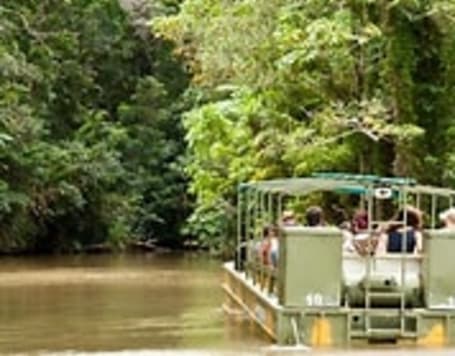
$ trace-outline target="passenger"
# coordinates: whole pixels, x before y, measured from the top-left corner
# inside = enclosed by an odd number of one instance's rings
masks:
[[[347,229],[349,224],[350,227],[350,223],[348,220],[348,215],[344,209],[335,204],[334,203],[331,207],[332,213],[333,223],[341,229]]]
[[[350,224],[350,228],[349,232],[344,231],[343,234],[344,241],[343,244],[343,250],[347,252],[356,252],[363,256],[368,254],[375,250],[377,243],[377,239],[375,235],[370,236],[370,232],[368,230],[369,225],[368,216],[366,212],[362,210],[356,211],[352,220]]]
[[[440,220],[444,223],[444,225],[443,229],[448,230],[455,230],[455,208],[453,207],[452,207],[442,212],[439,216]]]
[[[274,267],[276,268],[278,266],[279,246],[279,241],[278,234],[276,233],[271,236],[270,245],[269,264]]]
[[[368,219],[368,215],[365,211],[361,210],[359,210],[355,212],[352,222],[352,233],[354,234],[358,234],[363,232],[368,229],[368,225],[369,223]]]
[[[354,239],[354,235],[352,232],[352,227],[350,223],[348,222],[344,222],[340,227],[342,235],[343,240],[342,249],[344,252],[348,252],[351,253],[355,252]]]
[[[277,229],[275,227],[275,232],[271,235],[270,244],[270,254],[269,259],[270,265],[276,268],[278,264],[279,248],[279,237]],[[290,210],[283,211],[282,220],[282,226],[297,226],[297,221],[294,212]]]
[[[307,226],[314,227],[325,226],[324,216],[323,213],[322,209],[318,206],[310,206],[306,211],[306,215],[305,213],[306,218]]]
[[[260,246],[260,259],[263,264],[268,265],[270,264],[270,255],[272,247],[273,246],[271,245],[276,243],[272,241],[277,238],[276,229],[277,228],[273,225],[268,225],[264,227],[263,232],[263,239]]]
[[[394,219],[394,221],[386,228],[385,233],[382,234],[381,237],[377,252],[398,253],[402,252],[403,242],[405,245],[405,252],[410,253],[420,253],[422,250],[422,235],[421,231],[422,225],[422,213],[414,207],[409,206],[404,209],[400,210]],[[403,225],[406,218],[406,226]]]
[[[294,212],[290,210],[287,210],[283,212],[282,219],[282,225],[285,226],[293,226],[297,225],[297,221]]]

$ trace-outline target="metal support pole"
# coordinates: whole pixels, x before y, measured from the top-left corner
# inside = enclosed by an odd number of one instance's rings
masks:
[[[403,197],[402,191],[399,191],[398,206],[398,211],[402,210],[403,208],[404,210]]]
[[[278,196],[277,213],[277,223],[279,224],[282,215],[283,205],[283,200],[284,196],[281,192]]]
[[[434,194],[432,194],[431,209],[431,229],[433,229],[435,228],[436,216],[437,200],[437,196]]]
[[[265,217],[266,213],[265,208],[266,210],[265,198],[265,194],[266,193],[261,190],[259,194],[259,213],[260,211],[258,222],[260,224],[259,229],[261,231],[262,241],[264,241],[265,235]],[[261,275],[260,280],[261,278],[260,287],[262,291],[265,288],[266,284],[266,274],[264,261],[261,261]]]
[[[267,196],[267,210],[268,220],[271,224],[273,221],[273,214],[272,205],[272,201],[273,195],[272,197],[272,192],[269,192]]]
[[[372,256],[368,252],[366,260],[367,265],[366,268],[365,293],[366,322],[365,320],[366,333],[370,331],[370,318],[369,314],[370,304],[370,285]],[[372,221],[374,212],[373,210],[374,198],[373,200],[374,194],[374,188],[372,184],[369,184],[367,191],[368,196],[367,199],[368,223],[368,231],[371,232],[372,230]]]
[[[400,299],[400,325],[401,333],[404,333],[405,327],[404,323],[405,321],[404,315],[405,307],[405,297],[404,293],[406,280],[406,266],[407,246],[408,232],[407,222],[408,220],[406,203],[407,205],[407,192],[404,186],[402,191],[403,217],[403,223],[404,227],[402,235],[401,245],[401,256],[400,260],[401,274]]]
[[[257,223],[259,219],[260,211],[260,207],[259,203],[260,199],[260,191],[256,189],[254,197],[254,212],[253,229],[253,233],[255,237],[255,240],[258,236],[262,237],[262,233],[259,233],[258,235]]]
[[[420,212],[421,210],[421,195],[420,193],[416,193],[416,207]]]
[[[260,198],[260,191],[259,191],[256,186],[254,191],[253,206],[253,214],[252,229],[252,233],[254,237],[254,241],[255,245],[258,245],[262,236],[262,232],[258,233],[257,224],[259,217],[260,212],[259,211],[260,207],[258,203]],[[255,266],[253,270],[254,274],[254,280],[256,284],[259,280],[259,284],[260,283],[262,275],[261,274],[261,260],[260,249],[259,251],[259,266],[253,265]],[[258,270],[259,267],[259,272]]]
[[[279,239],[280,239],[278,247],[278,266],[283,265],[284,265],[285,261],[282,261],[284,253],[283,254],[284,244],[284,240],[283,236],[282,231],[283,230],[279,229]],[[280,221],[282,216],[283,204],[284,194],[280,192],[278,195],[277,200],[278,198],[277,207],[277,225],[280,226]],[[276,280],[275,279],[276,287],[276,292],[277,296],[281,299],[282,284],[281,273],[277,273]]]
[[[242,242],[247,242],[245,241],[247,240],[242,238],[242,213],[241,200],[242,190],[240,185],[238,185],[237,194],[237,236],[236,253],[236,267],[238,270],[242,270],[241,265],[242,261],[241,257],[242,253],[242,249],[247,249],[249,245],[243,246]],[[241,240],[246,240],[244,241]]]
[[[367,192],[368,190],[367,210],[368,208],[368,230],[371,231],[372,227],[372,223],[374,219],[374,198],[373,200],[374,191],[373,186],[369,186]]]
[[[265,226],[266,226],[268,222],[267,215],[267,192],[261,191],[260,206],[261,211],[260,222],[261,226],[260,227],[262,231]]]
[[[248,246],[252,243],[255,244],[254,238],[252,241],[251,230],[251,219],[251,205],[250,207],[251,190],[249,186],[246,190],[245,195],[245,228],[244,226],[245,231],[245,235],[247,243],[247,247]],[[245,270],[247,277],[248,275],[251,264],[254,260],[254,256],[251,256],[252,251],[248,247],[247,251],[246,256],[246,266]]]

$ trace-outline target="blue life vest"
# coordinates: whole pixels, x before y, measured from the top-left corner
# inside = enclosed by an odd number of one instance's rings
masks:
[[[387,252],[392,253],[400,253],[402,250],[402,243],[404,232],[396,231],[392,231],[388,233]],[[416,244],[416,239],[414,230],[408,230],[404,233],[406,234],[406,239],[405,244],[406,252],[410,253],[414,252]]]

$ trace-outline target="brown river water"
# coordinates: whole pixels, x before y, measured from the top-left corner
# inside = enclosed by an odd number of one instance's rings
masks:
[[[220,287],[221,273],[220,262],[198,254],[132,254],[124,255],[0,258],[0,354],[49,355],[95,354],[100,355],[237,355],[313,354],[318,355],[381,355],[386,353],[392,355],[455,355],[455,350],[398,350],[384,349],[337,351],[304,351],[300,349],[276,349],[248,320],[238,317],[225,317],[221,308],[223,298]]]

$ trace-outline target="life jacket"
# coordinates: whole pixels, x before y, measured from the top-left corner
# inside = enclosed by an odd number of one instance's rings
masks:
[[[415,230],[410,229],[405,231],[392,231],[388,233],[387,246],[387,252],[392,253],[398,253],[402,252],[402,243],[404,236],[406,236],[405,247],[406,248],[405,252],[410,253],[414,252],[416,244]]]

